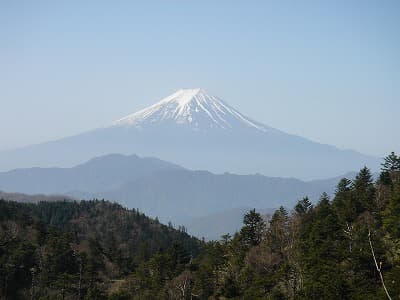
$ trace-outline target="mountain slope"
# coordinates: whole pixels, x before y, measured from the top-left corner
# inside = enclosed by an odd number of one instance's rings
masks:
[[[337,181],[332,179],[307,182],[292,178],[278,178],[259,175],[242,175],[226,174],[216,175],[206,171],[173,170],[156,172],[149,176],[143,177],[127,183],[118,188],[92,195],[98,197],[117,201],[128,207],[137,208],[153,217],[157,216],[164,222],[171,220],[184,223],[188,220],[239,207],[276,208],[282,205],[290,207],[298,200],[305,196],[309,196],[315,202],[323,192],[333,194]],[[71,195],[79,198],[79,194]]]
[[[179,91],[151,106],[114,122],[109,126],[60,140],[0,153],[0,170],[37,166],[47,167],[54,166],[69,167],[94,157],[112,153],[130,154],[135,153],[142,156],[154,156],[193,169],[206,169],[216,173],[229,172],[240,174],[251,174],[258,173],[270,176],[287,177],[291,176],[304,179],[311,179],[333,177],[351,171],[355,171],[366,165],[375,170],[379,165],[378,159],[349,150],[341,150],[333,146],[316,143],[298,136],[291,135],[252,120],[240,113],[218,98],[210,95],[199,88]]]
[[[7,201],[11,201],[27,203],[37,203],[41,201],[51,202],[64,201],[75,201],[71,197],[63,195],[47,195],[39,194],[31,195],[20,193],[8,193],[1,191],[0,192],[0,199],[6,200]]]
[[[197,88],[198,89],[181,89],[157,103],[149,107],[114,122],[112,126],[124,126],[140,128],[157,125],[164,123],[174,123],[187,126],[196,131],[200,130],[205,131],[215,129],[233,129],[246,128],[259,130],[263,132],[273,129],[252,120],[242,114],[217,97],[209,95],[205,90]]]
[[[137,208],[149,215],[154,217],[158,216],[164,223],[171,221],[177,225],[185,224],[189,231],[196,234],[200,237],[212,238],[225,233],[227,226],[232,225],[231,234],[236,230],[240,220],[233,224],[230,219],[233,212],[242,207],[252,207],[260,209],[269,208],[276,208],[282,205],[290,207],[299,199],[307,195],[313,200],[317,200],[322,192],[333,194],[336,185],[340,178],[310,181],[304,181],[292,178],[277,178],[258,175],[236,175],[227,173],[218,175],[205,171],[191,171],[170,163],[151,158],[141,158],[136,156],[109,155],[93,159],[81,165],[71,168],[43,168],[21,169],[0,173],[0,190],[11,192],[22,192],[30,194],[40,193],[69,195],[77,199],[105,198],[121,203],[130,208]],[[18,198],[13,198],[27,201],[40,198],[40,196],[13,195]],[[216,223],[215,213],[223,219]],[[350,179],[354,178],[354,173],[345,175]],[[3,194],[7,200],[11,194]],[[210,226],[217,230],[209,231]]]
[[[292,178],[286,178],[268,177],[260,175],[237,175],[226,173],[217,175],[207,171],[191,171],[167,162],[152,158],[141,158],[137,156],[109,155],[93,159],[81,165],[71,168],[43,168],[21,169],[0,173],[0,189],[9,192],[19,192],[34,194],[39,192],[49,194],[68,194],[78,198],[104,198],[114,200],[132,208],[137,208],[153,216],[160,216],[164,221],[172,220],[179,221],[185,218],[198,217],[233,208],[245,206],[263,208],[284,205],[290,206],[297,200],[306,195],[316,200],[322,192],[332,193],[337,182],[338,178],[314,181],[303,181]]]
[[[57,202],[42,202],[34,204],[11,202],[0,200],[0,226],[1,230],[0,255],[0,276],[2,283],[0,290],[2,299],[115,299],[106,297],[98,289],[112,293],[115,282],[120,282],[148,263],[158,262],[162,258],[167,258],[160,263],[172,265],[177,273],[164,276],[163,281],[176,276],[189,261],[200,253],[203,243],[184,232],[161,224],[156,220],[147,217],[138,211],[126,209],[117,204],[105,201]]]
[[[123,184],[136,178],[149,175],[156,171],[169,169],[173,170],[182,168],[174,164],[170,163],[154,158],[140,158],[135,155],[126,156],[117,154],[113,154],[95,158],[83,164],[70,168],[38,168],[18,169],[6,172],[0,173],[0,189],[7,191],[27,193],[33,194],[38,193],[63,193],[75,191],[86,192],[90,193],[104,191],[118,187]]]
[[[231,209],[221,212],[215,213],[202,217],[194,218],[184,224],[187,229],[188,229],[188,233],[194,236],[208,240],[220,240],[222,236],[229,233],[232,237],[236,231],[238,233],[243,225],[243,218],[245,214],[249,212],[253,208],[249,207],[239,207],[237,208]],[[261,210],[257,209],[257,212],[263,216],[264,221],[268,224],[271,217],[277,208],[274,209],[263,209]]]

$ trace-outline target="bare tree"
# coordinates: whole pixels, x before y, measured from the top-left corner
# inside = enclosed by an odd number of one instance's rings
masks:
[[[354,227],[351,223],[347,222],[346,223],[346,228],[343,230],[346,236],[348,237],[349,241],[349,251],[351,254],[352,250],[353,236],[353,231]]]
[[[386,287],[384,280],[383,275],[381,271],[382,266],[382,262],[379,263],[379,266],[377,260],[376,261],[375,251],[374,251],[371,239],[371,232],[369,229],[368,238],[369,242],[371,251],[375,265],[376,268],[379,274],[382,285],[389,300],[393,300],[392,299]]]
[[[171,283],[172,287],[169,292],[171,300],[172,299],[193,299],[193,297],[198,297],[198,295],[194,294],[192,291],[192,279],[193,281],[192,275],[190,271],[184,271],[183,273],[173,279]]]

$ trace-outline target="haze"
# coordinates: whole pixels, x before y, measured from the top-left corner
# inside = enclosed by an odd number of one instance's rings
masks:
[[[382,156],[397,148],[400,135],[398,128],[398,114],[400,110],[400,5],[398,1],[379,1],[297,2],[277,2],[255,1],[252,5],[227,1],[204,1],[200,3],[179,1],[147,1],[143,3],[120,2],[112,3],[93,1],[80,2],[14,1],[0,3],[0,101],[1,107],[0,130],[0,149],[8,149],[59,138],[106,125],[119,118],[153,103],[182,87],[202,87],[224,99],[247,115],[270,126],[320,142],[357,150],[364,153]]]

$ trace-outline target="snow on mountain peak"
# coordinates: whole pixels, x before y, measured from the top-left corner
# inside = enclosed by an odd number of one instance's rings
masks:
[[[205,130],[214,128],[225,129],[239,128],[244,126],[262,131],[266,131],[272,129],[262,124],[254,121],[246,117],[217,97],[209,95],[206,91],[200,88],[193,89],[181,89],[153,105],[129,115],[114,122],[112,126],[144,127],[147,125],[153,125],[163,122],[171,122],[181,125],[187,125],[195,130]]]

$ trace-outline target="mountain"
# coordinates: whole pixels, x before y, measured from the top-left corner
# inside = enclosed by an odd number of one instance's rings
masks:
[[[253,208],[249,207],[240,207],[231,209],[221,212],[215,213],[202,217],[194,218],[183,225],[188,229],[188,233],[200,238],[204,238],[206,240],[220,240],[222,236],[229,233],[232,237],[235,232],[239,232],[243,225],[243,218],[245,214],[249,212]],[[262,215],[265,222],[268,224],[270,217],[276,209],[263,209],[261,210],[257,209],[256,211]]]
[[[134,154],[128,156],[116,154],[111,154],[105,156],[94,158],[87,162],[71,168],[32,168],[18,169],[0,173],[0,188],[9,191],[33,194],[40,193],[52,194],[53,193],[72,193],[78,190],[81,196],[84,193],[92,194],[96,192],[106,191],[118,187],[123,184],[134,179],[152,174],[153,172],[167,169],[172,170],[184,169],[179,166],[154,158],[140,158]]]
[[[304,181],[292,178],[280,178],[257,175],[214,174],[207,171],[173,170],[156,172],[149,176],[142,177],[124,184],[117,188],[103,192],[96,193],[88,196],[117,201],[128,207],[136,208],[153,217],[157,216],[162,221],[166,222],[170,220],[176,223],[184,223],[188,220],[239,207],[270,208],[276,208],[282,205],[292,207],[295,202],[305,196],[309,196],[315,202],[324,191],[332,195],[338,180]],[[80,197],[79,192],[69,194],[75,197]]]
[[[271,176],[287,177],[291,176],[303,179],[310,179],[334,177],[349,171],[355,171],[366,165],[374,170],[378,168],[380,162],[377,158],[349,150],[341,150],[333,146],[320,144],[295,135],[288,134],[255,121],[245,116],[217,97],[210,95],[202,89],[182,89],[149,107],[120,119],[107,126],[77,135],[50,142],[13,150],[0,152],[0,170],[7,170],[24,167],[69,167],[83,162],[93,157],[113,153],[130,154],[135,153],[142,156],[154,156],[193,169],[204,169],[218,173],[229,172],[239,174],[251,174],[258,173]]]
[[[0,199],[11,201],[27,203],[37,203],[41,201],[51,202],[64,201],[74,201],[74,199],[68,196],[62,195],[49,195],[39,194],[31,195],[20,193],[8,193],[1,191],[0,192]]]
[[[228,215],[236,229],[240,220],[245,219],[240,232],[232,237],[225,236],[217,241],[206,243],[188,235],[184,227],[165,226],[141,213],[107,201],[81,201],[41,202],[37,204],[12,202],[0,200],[0,277],[2,281],[0,293],[2,299],[175,299],[339,299],[363,299],[397,299],[399,295],[398,283],[400,262],[394,254],[398,253],[400,212],[399,207],[400,192],[399,167],[388,172],[381,172],[380,181],[373,183],[368,171],[363,171],[353,185],[343,186],[340,193],[329,201],[325,198],[314,206],[304,200],[296,209],[296,214],[288,214],[289,210],[279,209],[271,218],[270,226],[266,226],[257,212],[251,212],[243,219],[244,208],[235,209],[222,214],[215,214],[203,220],[224,230],[222,220]],[[344,229],[348,227],[355,238],[350,240]],[[305,277],[304,284],[296,285]],[[382,283],[387,283],[387,289],[382,288]]]
[[[276,208],[282,205],[290,207],[299,199],[307,195],[315,202],[324,191],[332,195],[339,178],[310,181],[304,181],[292,178],[267,177],[260,175],[237,175],[226,173],[217,175],[207,171],[194,171],[154,158],[142,158],[135,155],[128,156],[113,154],[95,158],[87,162],[72,168],[42,168],[20,169],[0,173],[0,190],[31,194],[39,193],[68,195],[76,199],[83,199],[104,198],[118,202],[130,208],[136,208],[153,217],[157,217],[164,222],[172,221],[176,225],[185,224],[190,232],[200,237],[213,238],[221,233],[225,233],[226,228],[232,228],[229,232],[233,233],[241,221],[238,214],[232,214],[232,212],[244,207],[261,209],[266,208]],[[233,216],[237,219],[234,226],[229,225]],[[23,201],[31,201],[26,197],[18,197]],[[347,174],[346,177],[353,178],[355,174]],[[212,232],[207,229],[211,226],[215,228]],[[222,219],[218,223],[215,214]],[[34,200],[41,197],[32,196]]]
[[[239,130],[250,129],[263,132],[275,130],[252,120],[243,115],[218,98],[210,95],[204,89],[180,89],[180,90],[151,106],[114,122],[112,126],[117,126],[143,128],[147,127],[172,125],[173,126],[177,124],[195,131],[201,131],[205,132],[213,130]]]
[[[72,201],[28,203],[20,203],[0,200],[0,226],[1,230],[0,251],[0,276],[2,283],[0,290],[0,299],[132,299],[125,297],[106,297],[105,291],[110,293],[136,271],[148,264],[173,268],[175,272],[170,272],[162,277],[163,281],[178,275],[191,260],[200,254],[204,245],[201,241],[190,236],[182,230],[178,230],[160,223],[135,210],[129,210],[117,204],[104,201]],[[150,296],[141,299],[155,299]]]

